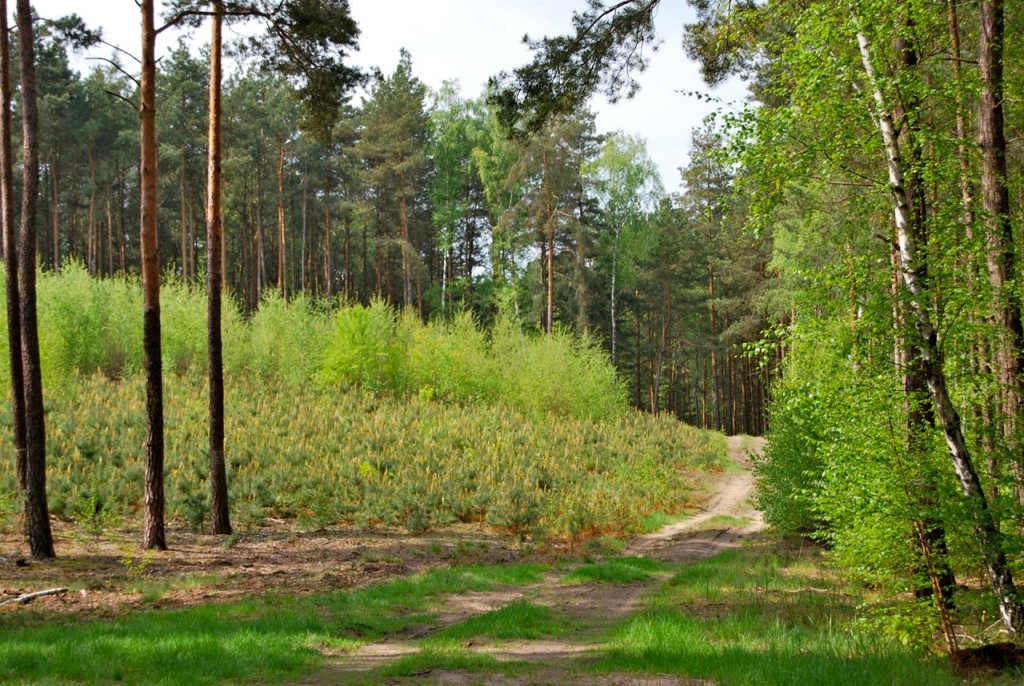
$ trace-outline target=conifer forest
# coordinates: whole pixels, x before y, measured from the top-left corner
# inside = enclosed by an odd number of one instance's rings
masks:
[[[1011,684],[1024,677],[1024,297],[1019,253],[1024,251],[1024,44],[1024,5],[1008,0],[738,0],[578,0],[565,5],[565,35],[528,35],[529,62],[506,65],[477,93],[453,76],[435,89],[418,76],[417,55],[403,48],[393,69],[358,66],[359,43],[373,40],[348,0],[116,0],[136,30],[133,44],[117,44],[77,15],[45,16],[28,0],[0,0],[0,219],[6,316],[0,322],[0,530],[0,683]],[[656,49],[679,43],[702,77],[673,103],[696,99],[716,105],[697,127],[676,132],[690,150],[668,177],[654,160],[643,130],[601,130],[596,109],[666,85],[643,78]],[[686,6],[683,26],[658,19],[670,5]],[[745,99],[727,102],[714,89],[742,83]]]

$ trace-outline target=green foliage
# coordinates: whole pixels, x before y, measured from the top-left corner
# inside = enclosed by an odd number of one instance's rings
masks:
[[[47,385],[59,384],[73,369],[88,373],[99,371],[116,378],[142,368],[141,288],[135,280],[113,280],[99,281],[92,278],[81,263],[71,261],[59,273],[41,272],[37,276],[39,329],[44,381]],[[5,378],[9,374],[5,352],[3,365]],[[2,344],[6,348],[6,334]]]
[[[549,414],[605,419],[621,416],[626,405],[625,389],[615,369],[610,365],[604,352],[592,341],[574,336],[561,329],[548,336],[526,337],[519,333],[514,325],[507,322],[496,327],[493,336],[493,346],[502,365],[503,399],[531,416],[540,417]]]
[[[371,391],[401,393],[404,389],[404,364],[406,341],[401,337],[395,311],[382,300],[376,299],[367,307],[359,305],[344,308],[335,316],[335,330],[326,347],[320,379],[323,383],[347,388],[364,388]]]
[[[205,292],[185,283],[165,278],[161,288],[160,306],[161,310],[161,351],[164,370],[182,375],[192,370],[205,370],[208,363],[208,353],[206,336],[207,324],[207,312]]]
[[[410,338],[408,357],[408,377],[410,385],[419,395],[449,401],[468,403],[477,402],[492,404],[501,400],[499,362],[490,355],[486,337],[469,312],[461,312],[449,321],[436,321],[424,326],[415,327]]]
[[[560,330],[551,336],[526,336],[511,319],[499,319],[490,335],[490,342],[469,313],[460,313],[449,321],[420,324],[412,314],[401,315],[379,299],[367,307],[356,305],[343,308],[335,315],[335,332],[326,345],[319,379],[323,384],[344,389],[361,388],[377,392],[464,403],[506,404],[536,420],[551,415],[596,419],[616,419],[626,414],[625,388],[607,357],[595,342]]]
[[[363,392],[268,384],[262,380],[230,377],[226,381],[228,466],[232,509],[253,525],[267,516],[295,519],[300,526],[391,524],[418,531],[447,525],[455,521],[484,522],[526,538],[543,533],[557,537],[586,538],[595,534],[637,531],[653,509],[674,512],[694,504],[701,475],[720,467],[724,456],[723,438],[665,419],[636,414],[609,421],[548,417],[542,424],[504,406],[444,405],[417,397],[393,399]],[[71,378],[48,400],[48,480],[51,509],[56,516],[73,519],[83,503],[96,498],[111,515],[135,518],[141,505],[142,455],[145,434],[143,378],[137,374],[116,382],[99,375]],[[198,530],[208,517],[205,446],[207,402],[205,384],[192,375],[165,379],[167,517]],[[0,463],[0,491],[15,489],[14,464],[10,460]],[[0,450],[10,450],[10,436],[0,434]]]
[[[248,370],[266,381],[279,381],[290,387],[297,387],[307,383],[314,377],[320,366],[329,327],[328,319],[320,310],[318,305],[303,295],[287,301],[274,289],[265,293],[259,308],[252,317],[249,328],[248,361],[244,363]],[[229,341],[227,348],[233,347]],[[231,340],[225,335],[226,342]]]
[[[854,342],[846,321],[806,317],[793,333],[792,343],[796,351],[813,347],[815,355],[792,355],[784,366],[784,374],[774,388],[772,427],[764,457],[757,462],[758,502],[768,521],[784,533],[814,537],[830,546],[832,559],[853,577],[895,593],[927,587],[926,568],[915,539],[915,523],[942,531],[952,554],[949,561],[961,575],[980,563],[970,543],[970,522],[948,466],[944,442],[937,428],[922,427],[915,445],[907,445],[907,417],[899,372],[886,365],[872,365],[869,351],[855,352],[852,345],[868,345],[861,337]],[[946,560],[940,549],[930,552],[938,562]],[[857,354],[856,363],[851,363],[850,354]]]

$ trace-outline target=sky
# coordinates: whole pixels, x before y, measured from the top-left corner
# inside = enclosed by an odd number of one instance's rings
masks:
[[[378,67],[387,75],[395,69],[403,46],[411,53],[414,74],[435,91],[445,80],[458,80],[465,97],[475,97],[482,93],[488,77],[502,70],[508,71],[530,61],[530,51],[521,41],[525,33],[532,38],[568,33],[573,11],[585,9],[586,0],[349,0],[352,13],[360,28],[359,51],[352,56],[352,63],[366,67]],[[714,108],[739,108],[746,94],[743,84],[736,79],[713,91],[702,82],[697,65],[687,58],[681,46],[682,25],[693,17],[684,0],[663,0],[656,17],[656,26],[662,41],[657,52],[650,53],[650,68],[640,76],[641,91],[634,99],[609,105],[600,95],[593,100],[599,132],[619,130],[646,138],[650,155],[659,168],[666,190],[679,188],[679,168],[688,162],[691,133]],[[138,55],[140,15],[135,0],[34,0],[33,6],[44,19],[77,12],[91,27],[102,27],[104,40]],[[176,45],[177,37],[169,30],[158,37],[158,51],[168,51]],[[725,104],[712,104],[688,94],[695,91],[713,94]],[[205,42],[208,29],[199,29],[195,40]],[[109,56],[112,49],[104,47],[90,54]],[[79,70],[88,70],[93,62],[78,60]],[[225,31],[225,40],[231,39],[231,28]]]

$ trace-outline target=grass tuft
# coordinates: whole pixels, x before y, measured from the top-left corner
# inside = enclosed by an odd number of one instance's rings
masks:
[[[380,676],[389,678],[421,676],[433,671],[451,671],[516,674],[532,666],[519,662],[499,661],[492,656],[461,649],[449,648],[428,648],[416,653],[401,657],[376,673]],[[380,680],[372,680],[367,683],[380,683]]]
[[[539,606],[524,600],[518,600],[496,610],[473,617],[463,622],[446,628],[427,639],[427,645],[442,644],[459,644],[471,639],[479,637],[502,640],[532,640],[559,634],[564,631],[564,624],[553,617],[550,608]]]
[[[587,563],[578,568],[564,578],[564,583],[581,583],[590,582],[613,583],[631,583],[650,580],[664,573],[669,569],[666,564],[649,558],[641,557],[619,557],[600,562]]]

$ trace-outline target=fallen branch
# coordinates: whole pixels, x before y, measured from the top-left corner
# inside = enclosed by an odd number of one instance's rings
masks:
[[[36,598],[51,595],[66,593],[68,589],[66,588],[54,588],[25,594],[24,594],[15,598],[0,602],[0,607],[10,604],[27,604]]]

